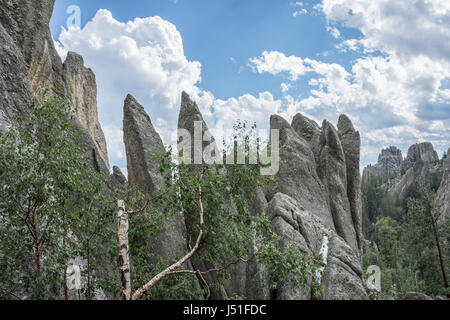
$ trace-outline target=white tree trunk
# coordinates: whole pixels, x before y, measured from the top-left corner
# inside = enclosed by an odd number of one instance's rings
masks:
[[[129,223],[129,218],[128,214],[125,209],[125,202],[122,200],[118,200],[118,227],[119,249],[119,261],[121,276],[121,300],[131,300],[131,277],[130,272],[129,249],[128,235]]]

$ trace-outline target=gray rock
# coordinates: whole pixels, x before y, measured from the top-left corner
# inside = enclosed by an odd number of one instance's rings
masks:
[[[371,165],[365,168],[363,176],[365,177],[369,174],[376,176],[395,176],[400,173],[402,167],[403,159],[402,153],[395,145],[390,147],[382,150],[378,158],[377,164],[373,166]]]
[[[302,209],[297,201],[285,194],[277,193],[269,204],[269,212],[272,223],[272,228],[280,237],[280,246],[285,248],[294,244],[306,249],[310,257],[317,257],[320,253],[324,259],[323,276],[308,274],[308,286],[304,288],[294,288],[287,282],[277,288],[277,299],[307,300],[311,298],[311,284],[314,276],[320,282],[323,298],[329,300],[336,299],[341,300],[368,299],[363,285],[361,264],[358,256],[348,244],[331,229],[324,225],[322,221],[312,212]]]
[[[64,93],[64,83],[62,77],[62,63],[60,58],[56,51],[50,32],[49,24],[53,11],[55,0],[44,0],[40,1],[24,0],[5,0],[0,7],[0,22],[14,40],[17,45],[21,50],[29,72],[28,77],[30,81],[33,92],[36,92],[43,84],[56,92],[60,93]]]
[[[437,192],[437,195],[435,200],[436,206],[442,214],[439,218],[438,223],[442,224],[448,219],[450,219],[450,147],[448,152],[442,161],[443,163],[443,174],[441,183]]]
[[[84,62],[81,56],[73,52],[69,52],[63,66],[63,75],[68,96],[70,99],[71,107],[76,110],[76,115],[81,124],[86,128],[96,144],[99,151],[99,155],[102,159],[109,169],[109,164],[106,141],[103,131],[98,120],[97,103],[97,88],[95,76],[92,70],[84,67]]]
[[[313,153],[315,157],[316,162],[318,161],[319,151],[320,153],[319,146],[321,133],[321,129],[318,124],[314,121],[306,117],[299,113],[293,118],[291,126],[295,130],[297,134],[308,142]]]
[[[270,201],[275,194],[279,192],[286,194],[296,200],[303,209],[312,212],[324,222],[328,227],[334,228],[333,219],[328,206],[328,196],[325,187],[317,175],[314,155],[306,140],[299,136],[286,120],[279,116],[273,115],[270,122],[271,129],[278,129],[280,134],[280,144],[285,147],[283,151],[280,155],[280,169],[277,175],[277,187],[267,189],[266,198]]]
[[[90,134],[84,126],[76,119],[72,121],[78,134],[78,138],[81,149],[85,155],[87,155],[90,160],[92,167],[95,171],[100,172],[109,173],[109,168],[103,160],[100,154],[97,143],[95,142]]]
[[[362,271],[360,259],[357,253],[355,253],[343,239],[332,232],[329,241],[329,252],[326,266],[324,272],[322,283],[323,297],[326,300],[368,300],[369,298],[366,292],[363,280],[362,279]]]
[[[138,186],[148,199],[158,196],[164,186],[164,179],[157,171],[160,164],[160,157],[164,155],[166,151],[163,143],[159,135],[154,128],[149,117],[142,106],[131,95],[127,95],[124,105],[124,121],[123,125],[124,133],[124,140],[127,158],[128,176],[128,181],[131,186]],[[167,227],[149,240],[154,244],[154,251],[155,259],[161,257],[168,260],[177,258],[180,253],[183,254],[187,251],[185,238],[183,234],[182,217],[179,215],[171,215],[166,217],[165,225]]]
[[[55,0],[46,0],[37,2],[30,0],[8,0],[4,6],[0,9],[0,21],[8,31],[20,48],[25,59],[29,72],[29,77],[33,91],[35,92],[43,85],[48,86],[56,92],[60,92],[65,89],[62,77],[62,65],[61,60],[55,49],[49,28],[49,24],[52,14]]]
[[[31,97],[31,88],[27,76],[27,71],[25,67],[25,62],[20,51],[2,25],[0,25],[0,112],[0,131],[5,131],[12,123],[16,113],[22,113],[27,109],[27,105]]]
[[[110,176],[110,183],[113,190],[115,189],[119,189],[125,190],[128,184],[128,182],[126,178],[123,174],[121,170],[117,166],[113,166],[113,172]]]
[[[408,154],[402,165],[405,169],[409,168],[419,161],[423,162],[427,162],[431,163],[439,161],[439,158],[437,153],[434,149],[433,145],[429,142],[423,142],[425,143],[420,143],[412,145],[408,150]]]
[[[194,156],[195,140],[201,139],[202,141],[197,141],[197,144],[202,146],[204,150],[210,143],[203,141],[203,137],[208,128],[196,103],[190,99],[189,95],[185,92],[182,93],[180,115],[179,113],[178,129],[186,130],[190,133],[191,141],[191,155],[186,157],[191,159],[191,163],[188,169],[196,172],[200,172],[204,164],[202,158],[202,164],[194,164]],[[185,213],[185,223],[188,236],[190,240],[189,246],[193,247],[198,236],[194,224],[196,220],[194,217],[199,214],[196,212]],[[238,270],[234,270],[234,278],[240,279],[231,284],[231,288],[234,292],[230,294],[231,296],[243,293],[245,286],[245,273],[243,270],[242,266],[238,266]],[[196,254],[190,259],[195,270],[201,270],[203,271],[215,268],[211,261],[202,261]],[[224,291],[230,291],[230,285],[227,289],[219,290],[211,289],[211,299],[216,300],[226,299],[228,297],[229,293],[224,293]],[[218,278],[216,273],[210,273],[205,275],[205,280],[210,284],[218,282]],[[201,137],[195,137],[194,131],[196,122],[202,123]],[[210,170],[215,170],[214,166],[210,166]],[[232,285],[239,285],[238,289]],[[211,143],[215,143],[213,138]],[[179,143],[183,142],[180,139]]]
[[[361,251],[363,246],[362,219],[362,208],[361,185],[360,162],[360,154],[361,138],[359,132],[355,131],[354,127],[350,119],[345,115],[341,115],[338,122],[338,131],[345,156],[345,160],[347,172],[347,193],[350,204],[350,208],[353,224],[355,231],[359,250]]]
[[[9,0],[3,2],[0,8],[0,22],[16,44],[14,48],[16,56],[23,55],[23,60],[17,61],[16,70],[6,76],[11,77],[9,87],[14,83],[13,92],[0,98],[9,100],[9,111],[16,104],[29,99],[28,93],[29,89],[24,87],[29,87],[34,98],[41,98],[40,92],[43,88],[48,89],[59,95],[67,95],[66,84],[64,80],[63,67],[61,60],[56,51],[50,31],[49,24],[53,11],[55,0],[34,1],[30,0]],[[91,159],[95,169],[108,171],[109,169],[106,145],[102,140],[102,134],[100,126],[87,126],[87,119],[80,118],[76,126],[80,128],[81,139],[85,150]],[[28,80],[28,84],[22,84],[24,69]],[[0,111],[0,118],[8,115],[5,110]],[[91,98],[79,96],[80,101],[87,101]],[[79,85],[88,91],[95,92],[83,85]],[[73,79],[67,79],[75,86]],[[96,119],[91,119],[91,123],[95,123]],[[92,108],[90,112],[98,112]],[[77,78],[73,73],[73,78]]]
[[[400,299],[403,300],[433,300],[431,297],[421,293],[415,292],[408,292]]]
[[[347,243],[353,248],[355,252],[359,252],[359,247],[350,207],[350,203],[347,194],[347,167],[345,159],[345,155],[337,131],[331,123],[324,121],[322,128],[321,143],[321,148],[317,170],[319,178],[322,180],[328,191],[328,200],[334,224],[337,234],[344,238]]]

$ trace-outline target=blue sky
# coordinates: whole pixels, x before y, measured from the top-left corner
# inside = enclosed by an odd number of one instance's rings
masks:
[[[126,93],[132,93],[145,107],[166,144],[173,143],[180,92],[185,89],[197,100],[211,129],[224,130],[238,117],[257,122],[260,128],[266,128],[271,113],[278,113],[290,120],[299,111],[320,122],[325,118],[335,123],[340,113],[347,113],[363,135],[362,164],[374,163],[381,148],[396,144],[406,153],[408,145],[420,141],[431,141],[440,154],[450,146],[450,45],[450,7],[445,0],[401,0],[395,2],[362,0],[283,1],[231,0],[73,1],[57,0],[50,28],[62,57],[68,49],[83,54],[86,65],[96,72],[99,91],[99,117],[107,139],[112,164],[126,168],[121,135],[122,107]],[[69,5],[78,5],[81,11],[81,25],[79,29],[66,27]]]

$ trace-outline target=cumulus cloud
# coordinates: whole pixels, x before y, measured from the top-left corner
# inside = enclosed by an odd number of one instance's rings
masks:
[[[277,75],[283,73],[288,73],[290,77],[290,80],[295,81],[301,76],[307,72],[302,58],[294,56],[287,56],[283,53],[275,51],[268,52],[264,51],[260,57],[256,57],[251,59],[249,64],[253,71],[260,74],[265,73],[269,73],[273,75]]]
[[[187,91],[198,105],[210,129],[220,135],[226,130],[232,128],[237,118],[250,123],[257,122],[260,127],[268,127],[269,115],[278,111],[282,102],[275,100],[269,92],[260,93],[257,97],[247,94],[240,97],[217,101],[212,93],[200,88],[201,78],[201,64],[196,61],[190,61],[184,54],[182,37],[174,25],[159,17],[137,18],[132,21],[122,22],[116,20],[108,10],[100,9],[93,19],[82,28],[63,29],[55,45],[60,55],[64,58],[68,51],[74,51],[82,55],[87,66],[93,69],[96,75],[98,88],[98,102],[99,116],[107,142],[111,164],[124,168],[126,164],[122,125],[123,117],[123,101],[128,93],[133,94],[150,115],[153,124],[162,137],[166,145],[175,144],[177,137],[177,122],[182,90]]]
[[[336,38],[342,38],[340,27],[357,29],[363,35],[359,38],[344,39],[337,47],[340,51],[355,50],[362,55],[354,61],[348,70],[338,64],[321,62],[304,57],[288,56],[276,51],[263,52],[260,57],[250,58],[250,64],[254,72],[276,75],[287,75],[289,80],[293,82],[306,75],[310,76],[309,85],[309,93],[306,97],[296,98],[289,95],[286,85],[282,85],[286,107],[282,113],[289,118],[301,111],[316,120],[327,119],[335,121],[340,113],[346,113],[353,119],[363,136],[362,156],[364,164],[375,161],[380,148],[394,144],[406,151],[408,146],[419,141],[431,141],[440,152],[447,150],[450,143],[450,132],[447,128],[450,122],[450,2],[443,0],[418,1],[412,0],[394,1],[382,0],[378,1],[364,0],[324,0],[314,8],[326,17],[327,24],[326,29]]]
[[[155,125],[167,143],[171,143],[176,129],[177,112],[183,90],[193,93],[203,104],[211,104],[211,99],[207,93],[202,93],[196,86],[201,80],[201,64],[196,61],[190,61],[185,57],[181,35],[173,24],[159,17],[138,18],[124,23],[115,19],[109,11],[103,9],[98,11],[94,18],[81,29],[77,28],[63,29],[56,44],[58,52],[63,58],[68,51],[74,51],[82,55],[87,66],[92,68],[96,75],[98,87],[98,97],[99,117],[104,129],[112,162],[124,166],[124,150],[122,139],[123,102],[128,93],[133,94],[145,107]]]

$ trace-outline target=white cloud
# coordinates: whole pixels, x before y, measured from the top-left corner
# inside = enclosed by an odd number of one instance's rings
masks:
[[[63,29],[56,44],[58,52],[63,56],[69,51],[75,51],[83,56],[86,66],[91,67],[96,74],[98,89],[98,96],[99,118],[105,132],[112,164],[118,162],[123,168],[124,162],[122,135],[123,101],[128,93],[132,93],[146,109],[166,142],[170,143],[176,131],[176,125],[182,90],[193,93],[196,98],[201,98],[201,104],[211,104],[211,98],[208,93],[202,93],[196,86],[201,80],[201,64],[196,61],[190,61],[185,57],[181,35],[173,24],[159,17],[138,18],[125,23],[117,21],[108,10],[99,10],[93,19],[83,29],[73,28],[67,30]]]
[[[335,121],[340,113],[347,113],[353,119],[357,127],[361,130],[363,138],[362,155],[364,164],[375,161],[380,148],[391,145],[397,145],[406,151],[409,145],[418,141],[431,141],[439,152],[447,150],[450,143],[450,121],[450,2],[446,0],[425,0],[421,1],[409,0],[396,1],[382,0],[378,1],[366,0],[324,0],[314,8],[325,15],[327,23],[326,30],[337,38],[342,38],[339,28],[343,27],[356,29],[363,35],[359,38],[344,39],[337,48],[342,51],[352,50],[360,52],[361,56],[352,63],[351,69],[346,70],[340,65],[320,62],[303,57],[286,57],[283,53],[275,51],[262,53],[260,57],[249,59],[254,72],[277,75],[285,73],[289,75],[292,82],[307,74],[311,76],[309,83],[310,91],[307,97],[295,99],[284,90],[286,107],[283,113],[288,119],[300,111],[317,120],[325,118]]]
[[[402,57],[413,57],[419,55],[424,55],[434,59],[450,60],[450,2],[446,0],[379,0],[375,1],[365,0],[323,0],[318,7],[323,13],[330,24],[343,26],[357,29],[364,35],[360,41],[363,47],[370,50],[378,50],[388,53],[394,53]]]
[[[111,164],[124,168],[126,161],[122,127],[123,113],[123,101],[128,93],[133,94],[149,114],[156,129],[161,135],[165,144],[169,145],[176,142],[178,113],[180,105],[181,92],[186,90],[194,101],[196,101],[211,131],[218,134],[216,138],[219,142],[225,130],[232,129],[237,118],[250,123],[257,122],[259,128],[268,128],[270,114],[278,112],[282,102],[274,99],[269,92],[260,93],[257,97],[249,94],[225,100],[216,100],[212,93],[198,88],[201,81],[201,63],[194,61],[190,61],[185,57],[181,35],[173,24],[159,17],[138,18],[124,23],[116,20],[108,10],[99,10],[94,18],[81,29],[72,28],[68,30],[63,29],[56,45],[59,53],[63,56],[70,50],[83,55],[86,66],[93,68],[97,79],[99,116],[107,142]]]
[[[303,59],[298,57],[292,56],[288,57],[282,53],[275,51],[268,52],[264,51],[261,56],[250,59],[250,65],[254,72],[256,72],[260,74],[265,73],[269,73],[273,75],[277,75],[281,73],[288,73],[290,76],[290,80],[294,81],[298,80],[299,76],[304,75],[307,71],[305,67]]]
[[[340,31],[335,27],[333,27],[327,26],[326,29],[334,38],[339,39],[341,36]]]
[[[308,14],[308,13],[307,9],[303,8],[302,9],[294,11],[293,14],[294,17],[300,16],[301,15]]]

